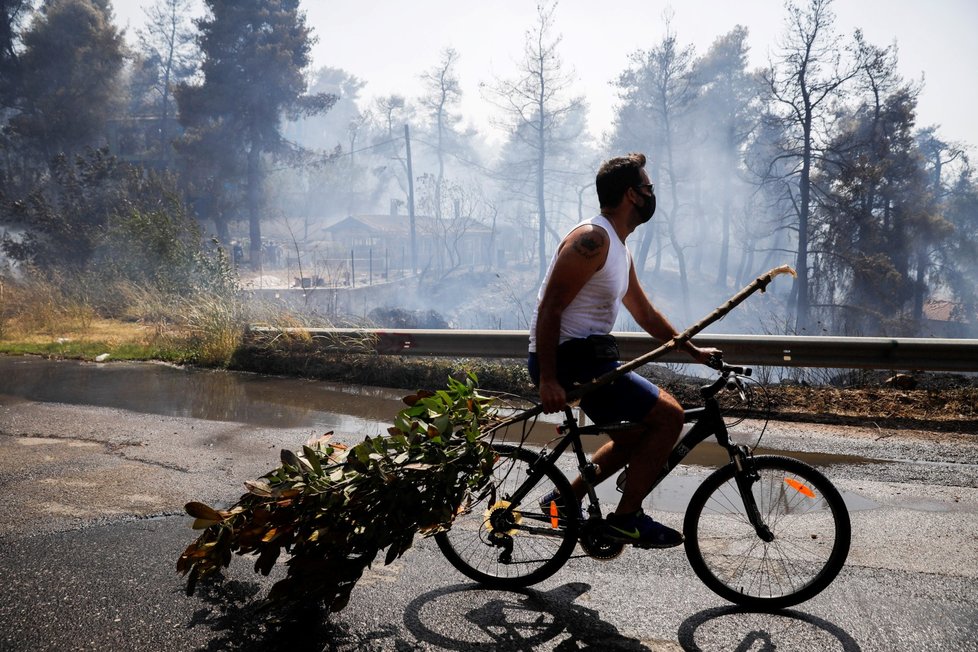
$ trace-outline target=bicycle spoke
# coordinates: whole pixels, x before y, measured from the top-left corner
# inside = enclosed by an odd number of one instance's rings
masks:
[[[450,562],[466,575],[480,581],[508,587],[525,586],[541,580],[555,572],[570,556],[576,543],[577,520],[559,519],[555,527],[549,514],[545,514],[538,505],[540,499],[559,485],[561,489],[561,496],[570,495],[569,483],[556,468],[537,459],[536,455],[527,450],[502,445],[496,448],[501,453],[491,482],[494,490],[483,495],[492,499],[478,502],[465,514],[460,514],[449,531],[436,536],[436,540]],[[544,468],[544,476],[533,487],[524,487],[533,467],[540,465]],[[510,503],[510,497],[519,494],[524,495],[519,506]]]
[[[817,593],[837,574],[848,550],[850,525],[840,496],[828,496],[827,491],[835,491],[824,477],[803,463],[786,458],[764,457],[755,459],[757,478],[751,489],[758,513],[773,539],[764,541],[747,517],[732,468],[726,467],[707,480],[691,501],[687,521],[687,552],[698,575],[715,591],[736,602],[758,605],[790,605]]]

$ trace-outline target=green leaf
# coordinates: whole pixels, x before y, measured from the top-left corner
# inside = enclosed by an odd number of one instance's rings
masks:
[[[364,445],[359,445],[353,449],[356,459],[360,462],[365,465],[369,462],[370,456],[369,450]]]
[[[450,428],[451,422],[450,417],[447,413],[438,417],[434,420],[433,424],[437,430],[441,434],[445,434],[450,432]]]
[[[322,469],[318,453],[308,446],[303,446],[303,451],[304,457],[313,471],[318,475],[322,475]]]
[[[288,449],[282,449],[280,453],[280,457],[283,464],[301,471],[304,466],[296,453]]]

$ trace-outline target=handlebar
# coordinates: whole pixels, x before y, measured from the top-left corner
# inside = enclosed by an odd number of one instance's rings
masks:
[[[751,376],[752,369],[746,367],[731,365],[718,360],[718,364],[715,368],[720,372],[720,376],[712,384],[701,387],[700,391],[701,395],[704,399],[712,398],[731,382],[739,383],[738,377],[743,376],[747,377]]]
[[[725,363],[721,363],[721,367],[717,370],[721,372],[721,375],[726,375],[745,376],[750,377],[752,374],[752,369],[748,367],[729,365]]]
[[[751,376],[751,369],[739,366],[729,365],[722,360],[723,352],[718,350],[711,355],[706,363],[707,366],[718,371],[723,375],[727,375],[730,373],[737,375]]]

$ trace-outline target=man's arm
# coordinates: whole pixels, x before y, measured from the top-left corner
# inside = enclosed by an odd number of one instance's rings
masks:
[[[545,412],[550,413],[561,410],[566,405],[566,393],[556,379],[556,358],[562,314],[584,285],[606,263],[609,247],[608,233],[599,227],[585,225],[571,232],[559,246],[556,260],[538,309],[536,329],[536,344],[540,373],[540,397]]]
[[[640,285],[633,264],[629,274],[629,285],[623,300],[623,304],[639,325],[651,335],[662,342],[667,342],[679,333],[671,324],[664,315],[655,308]],[[683,343],[683,349],[697,361],[703,364],[709,364],[712,356],[720,354],[720,350],[713,348],[699,348],[690,341]]]

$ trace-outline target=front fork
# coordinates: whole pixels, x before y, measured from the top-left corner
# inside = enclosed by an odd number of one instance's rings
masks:
[[[745,509],[748,518],[760,539],[769,543],[775,538],[769,527],[763,521],[758,509],[752,490],[753,484],[759,480],[759,476],[754,465],[753,457],[747,447],[742,445],[737,445],[735,451],[731,456],[736,469],[735,478]]]

